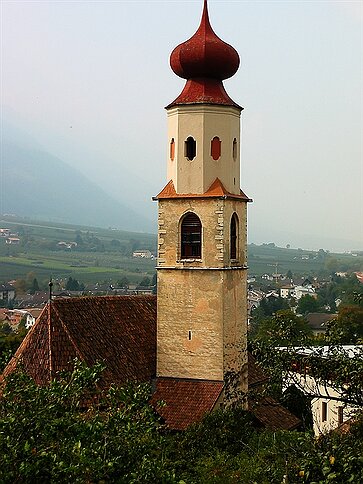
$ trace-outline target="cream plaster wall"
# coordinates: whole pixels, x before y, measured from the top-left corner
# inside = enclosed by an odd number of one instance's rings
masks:
[[[336,389],[332,388],[329,384],[317,382],[315,379],[308,375],[301,375],[295,372],[287,375],[285,386],[287,387],[289,382],[295,384],[298,382],[298,387],[302,389],[308,394],[320,395],[319,397],[313,398],[311,402],[311,407],[313,418],[313,426],[315,435],[318,435],[329,432],[335,429],[340,425],[339,420],[339,407],[342,407],[343,415],[343,422],[344,422],[353,417],[359,409],[351,405],[345,404],[340,393]],[[327,406],[326,419],[323,421],[323,401]]]
[[[167,172],[168,180],[172,179],[177,193],[184,194],[193,193],[198,194],[205,193],[217,177],[220,179],[227,191],[234,194],[239,194],[240,186],[240,110],[236,107],[216,105],[204,105],[190,105],[178,106],[168,109],[168,150],[167,157],[168,161]],[[191,161],[185,157],[185,141],[190,135],[196,140],[196,157]],[[214,160],[211,155],[211,141],[216,135],[221,141],[221,156],[218,160]],[[173,138],[175,142],[175,160],[170,160],[170,143]],[[237,139],[237,146],[236,159],[233,158],[233,138]]]

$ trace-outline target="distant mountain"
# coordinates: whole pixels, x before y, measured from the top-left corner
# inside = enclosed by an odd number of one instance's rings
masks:
[[[104,227],[111,226],[126,230],[148,232],[155,231],[155,226],[151,221],[137,213],[133,209],[115,200],[97,185],[89,180],[82,174],[60,159],[45,151],[26,135],[22,136],[14,127],[6,125],[2,130],[1,161],[2,165],[1,178],[1,212],[14,214],[39,219]]]

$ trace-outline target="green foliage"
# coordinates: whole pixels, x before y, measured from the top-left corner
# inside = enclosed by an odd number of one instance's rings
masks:
[[[125,276],[121,278],[117,281],[117,287],[122,288],[127,288],[129,284],[129,279]]]
[[[339,399],[343,403],[358,407],[363,407],[363,346],[355,348],[355,355],[354,359],[341,346],[330,346],[328,350],[320,346],[313,347],[313,351],[298,352],[293,345],[288,345],[283,349],[277,350],[275,345],[267,341],[253,341],[252,350],[260,365],[270,377],[269,386],[276,397],[281,396],[282,382],[283,377],[288,372],[289,384],[293,384],[309,396],[313,398],[321,397],[320,385],[326,384],[340,395]],[[305,386],[300,376],[307,374],[316,382]]]
[[[326,340],[331,343],[336,344],[363,344],[363,307],[355,306],[341,306],[339,309],[337,318],[330,322],[326,335]]]
[[[269,344],[274,346],[297,345],[304,345],[311,337],[312,333],[310,328],[304,318],[297,316],[290,310],[280,310],[272,317],[263,320],[258,324],[254,339],[258,341],[264,341]]]
[[[346,435],[332,434],[317,440],[310,433],[261,431],[254,428],[254,420],[249,413],[239,408],[220,409],[206,416],[201,422],[180,433],[167,432],[149,404],[150,389],[148,385],[129,384],[122,388],[113,387],[107,392],[100,395],[98,385],[104,366],[98,363],[91,369],[76,361],[72,373],[62,374],[47,386],[38,386],[23,373],[17,372],[8,377],[0,402],[0,482],[6,484],[15,483],[68,483],[173,484],[234,483],[281,484],[284,478],[290,483],[362,482],[363,454],[363,426],[361,421],[352,427],[351,433]]]
[[[139,286],[141,287],[145,287],[150,286],[151,282],[150,278],[146,276],[147,277],[145,277],[140,281]]]
[[[19,482],[30,483],[62,482],[83,483],[104,481],[126,483],[146,483],[173,482],[164,467],[159,449],[163,440],[162,434],[157,431],[159,426],[157,417],[148,403],[150,396],[150,387],[143,385],[135,385],[122,388],[112,388],[104,397],[93,400],[92,396],[97,394],[97,383],[104,368],[100,363],[89,369],[77,361],[72,374],[62,374],[48,386],[37,386],[32,380],[22,373],[12,374],[7,380],[0,403],[0,482],[5,483]]]
[[[33,294],[39,291],[40,289],[38,282],[36,278],[34,278],[30,286],[29,291],[30,294]]]
[[[313,426],[313,418],[312,414],[311,405],[312,398],[307,395],[301,390],[294,385],[291,385],[283,392],[281,400],[282,405],[290,411],[301,420],[302,424],[302,428],[305,430],[312,430]]]
[[[5,329],[3,325],[0,329],[0,372],[4,369],[6,365],[10,360],[11,357],[15,352],[20,345],[24,338],[27,332],[24,325],[22,320],[16,333],[14,333],[9,325]]]
[[[359,305],[359,295],[362,291],[361,286],[355,274],[352,274],[347,277],[341,277],[333,274],[332,281],[317,291],[319,304],[322,306],[328,305],[333,313],[336,309],[335,299],[340,299],[343,305]]]
[[[312,484],[317,483],[327,483],[334,482],[343,484],[350,483],[354,484],[363,482],[363,420],[361,415],[352,426],[348,434],[332,433],[320,437],[312,448],[304,452],[301,459],[300,464],[303,474],[303,482]]]
[[[78,283],[80,282],[76,280],[71,277],[68,278],[65,289],[71,291],[83,291],[85,287],[83,283]]]
[[[297,307],[297,313],[304,315],[321,311],[321,306],[316,298],[312,296],[307,294],[308,295],[304,295],[299,299]]]

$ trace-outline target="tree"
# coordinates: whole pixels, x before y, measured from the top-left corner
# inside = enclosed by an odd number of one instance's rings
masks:
[[[265,298],[261,300],[260,306],[266,316],[271,316],[278,311],[285,309],[289,309],[289,305],[287,300],[286,298],[278,297],[271,297],[269,298]]]
[[[26,283],[27,289],[30,289],[32,285],[35,278],[36,278],[36,274],[32,271],[28,273],[27,272],[26,279]]]
[[[141,281],[139,284],[140,287],[146,287],[150,286],[151,281],[149,277],[145,276]]]
[[[40,290],[38,282],[36,278],[34,278],[29,289],[29,293],[32,294],[36,294],[34,293]]]
[[[284,481],[290,483],[363,482],[363,419],[358,419],[347,434],[331,434],[317,440],[309,431],[305,433],[256,429],[253,416],[239,407],[218,410],[209,414],[199,423],[193,425],[183,432],[167,432],[150,405],[150,386],[137,384],[115,387],[100,394],[97,386],[104,367],[98,363],[90,369],[76,360],[73,372],[61,374],[47,386],[38,386],[20,370],[7,377],[0,402],[0,479],[2,483],[70,482],[74,483],[109,482],[142,484],[223,483],[260,483],[279,484]]]
[[[116,239],[112,239],[110,242],[110,244],[111,248],[115,249],[119,249],[121,247],[121,243],[120,241]]]
[[[122,277],[122,278],[117,281],[117,286],[123,288],[127,288],[129,284],[129,279],[125,276]]]
[[[308,324],[303,317],[297,316],[290,310],[280,310],[273,317],[262,320],[258,325],[255,337],[255,340],[263,341],[273,346],[298,345],[303,345],[307,343],[312,335],[312,332]]]
[[[13,333],[12,329],[9,323],[5,322],[0,326],[0,335],[8,335]]]
[[[363,308],[358,306],[344,306],[339,308],[338,314],[337,318],[330,322],[326,334],[327,341],[334,344],[363,344]]]
[[[100,363],[90,369],[76,360],[73,372],[61,374],[47,386],[38,386],[22,372],[15,372],[7,378],[0,401],[0,479],[2,483],[18,482],[72,482],[76,483],[95,482],[138,482],[142,483],[175,482],[165,467],[160,449],[165,438],[158,432],[159,424],[158,417],[149,405],[150,389],[148,385],[132,385],[121,388],[111,387],[109,391],[95,400],[89,397],[97,395],[97,383],[104,368]],[[86,399],[88,403],[88,412],[82,411]]]
[[[82,283],[78,283],[80,282],[75,279],[74,279],[71,277],[70,276],[66,284],[66,290],[73,291],[80,291],[84,290],[84,284]]]
[[[297,313],[304,315],[308,314],[309,313],[319,312],[321,310],[321,306],[316,298],[310,295],[306,294],[301,297],[298,302],[297,309]]]
[[[26,279],[17,279],[14,285],[16,290],[16,293],[19,294],[25,294],[26,292],[27,284],[25,280]]]
[[[311,407],[311,402],[312,398],[308,396],[301,390],[294,385],[290,385],[283,393],[281,400],[282,405],[289,410],[301,420],[303,429],[308,430],[313,428],[313,417]]]

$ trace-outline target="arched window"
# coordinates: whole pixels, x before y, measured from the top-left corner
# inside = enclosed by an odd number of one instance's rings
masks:
[[[235,138],[234,137],[233,142],[232,151],[233,159],[236,160],[237,158],[237,139]]]
[[[175,142],[174,138],[172,138],[170,144],[170,158],[173,162],[174,161],[175,155]]]
[[[231,220],[230,229],[230,259],[237,259],[237,244],[238,224],[238,218],[235,212],[232,216]]]
[[[202,227],[201,222],[199,218],[196,214],[192,213],[188,213],[183,219],[181,226],[181,259],[201,258],[202,232]]]
[[[214,137],[211,142],[211,155],[214,160],[218,160],[220,158],[221,154],[221,141],[218,137]]]
[[[192,160],[195,158],[196,154],[196,142],[193,137],[188,137],[185,142],[185,155],[187,159],[191,161]]]

